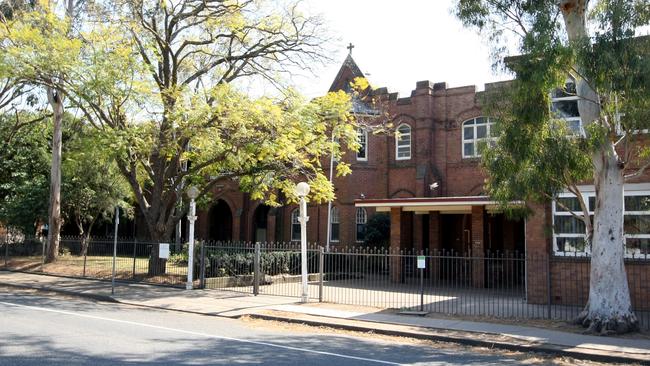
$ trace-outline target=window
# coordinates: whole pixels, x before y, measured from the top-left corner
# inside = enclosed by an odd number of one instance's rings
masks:
[[[570,193],[561,193],[558,198],[558,203],[553,202],[553,231],[554,251],[555,255],[587,256],[590,252],[590,248],[586,246],[584,238],[585,234],[585,226],[582,220],[574,217],[569,210],[582,214],[578,198]],[[650,255],[650,192],[629,190],[626,188],[624,200],[624,229],[625,253],[626,257],[636,257]],[[584,201],[587,206],[592,220],[595,207],[595,192],[583,192]]]
[[[367,211],[363,208],[356,208],[356,242],[365,242],[365,230],[367,222]]]
[[[362,161],[367,161],[368,159],[368,134],[367,129],[363,128],[361,128],[357,130],[358,136],[358,140],[361,146],[360,147],[357,153],[357,160]]]
[[[331,209],[330,224],[331,224],[330,231],[330,241],[333,242],[339,242],[340,234],[340,226],[339,209],[336,207],[332,207]]]
[[[567,79],[564,88],[554,90],[551,94],[551,110],[555,115],[557,117],[566,121],[568,129],[575,135],[585,135],[581,121],[578,109],[578,102],[579,98],[576,94],[576,87],[574,79]]]
[[[411,127],[406,124],[402,124],[397,128],[396,143],[396,160],[407,160],[411,158]]]
[[[479,144],[484,141],[493,141],[492,135],[493,123],[488,117],[477,117],[463,122],[462,127],[463,152],[462,156],[465,158],[480,157],[480,148]]]
[[[301,226],[299,220],[299,209],[294,209],[291,214],[291,240],[294,241],[300,241],[301,239]]]

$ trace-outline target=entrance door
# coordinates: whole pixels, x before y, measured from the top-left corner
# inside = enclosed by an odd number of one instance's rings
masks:
[[[232,213],[227,203],[222,200],[218,200],[217,203],[212,206],[209,211],[210,231],[209,229],[210,240],[217,241],[228,241],[232,240],[232,228],[233,222]]]

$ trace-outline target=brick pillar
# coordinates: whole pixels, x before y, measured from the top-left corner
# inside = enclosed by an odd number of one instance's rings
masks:
[[[423,239],[422,227],[423,225],[422,220],[423,222],[424,215],[418,215],[414,213],[412,217],[413,223],[412,227],[413,235],[412,234],[413,242],[413,249],[417,254],[424,248]]]
[[[530,204],[533,214],[527,217],[525,225],[526,255],[526,295],[528,303],[539,304],[546,304],[548,301],[548,280],[547,273],[549,268],[548,263],[550,251],[548,244],[549,240],[546,231],[550,224],[550,219],[547,215],[547,206],[538,204]]]
[[[433,279],[439,280],[442,266],[442,261],[439,257],[442,246],[440,235],[440,212],[436,211],[431,211],[429,214],[429,243],[427,243],[429,251],[429,254],[432,258],[427,265]]]
[[[266,238],[267,242],[272,243],[276,241],[275,235],[276,231],[276,214],[277,210],[276,209],[272,208],[269,213],[267,217]]]
[[[391,225],[390,228],[390,252],[398,255],[401,247],[401,219],[402,213],[400,207],[392,207],[390,214]],[[390,256],[390,278],[391,282],[401,282],[401,257],[396,255],[394,256]]]
[[[440,237],[440,213],[437,211],[433,211],[429,213],[429,241],[428,245],[429,251],[431,255],[437,255],[440,250],[442,249],[442,245]]]
[[[241,236],[242,230],[242,225],[245,225],[245,220],[241,217],[243,216],[242,214],[243,210],[241,209],[237,209],[233,214],[233,217],[232,240],[235,241],[245,240],[246,239]]]
[[[471,237],[472,241],[471,244],[472,253],[471,251],[472,261],[472,283],[474,287],[484,287],[484,258],[483,260],[484,252],[484,206],[472,206],[471,225]]]

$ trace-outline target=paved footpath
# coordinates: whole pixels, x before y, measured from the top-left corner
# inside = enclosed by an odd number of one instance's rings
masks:
[[[233,318],[248,316],[273,320],[304,323],[360,331],[371,331],[375,333],[452,342],[525,351],[538,351],[557,354],[563,354],[579,358],[608,361],[633,362],[650,365],[650,340],[644,339],[593,336],[529,327],[402,315],[387,312],[372,308],[346,307],[330,304],[309,303],[300,305],[297,298],[265,295],[255,296],[248,294],[215,290],[187,290],[176,288],[129,283],[116,283],[115,295],[111,295],[111,283],[106,281],[49,276],[16,272],[0,271],[0,284],[52,291],[133,305]]]

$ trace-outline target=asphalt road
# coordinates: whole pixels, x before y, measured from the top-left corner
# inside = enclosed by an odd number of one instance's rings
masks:
[[[441,349],[431,344],[415,344],[411,341],[377,337],[361,334],[337,334],[313,328],[299,329],[277,328],[236,320],[89,301],[73,298],[11,290],[0,288],[0,365],[140,365],[145,364],[168,365],[335,365],[490,365],[519,364],[517,360],[497,353],[461,348]]]

